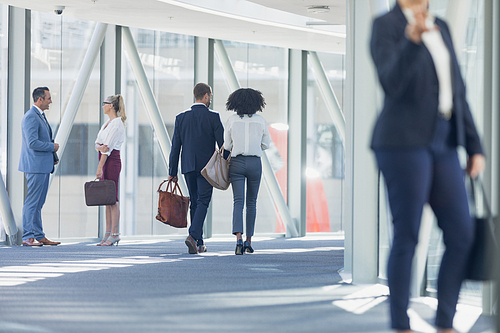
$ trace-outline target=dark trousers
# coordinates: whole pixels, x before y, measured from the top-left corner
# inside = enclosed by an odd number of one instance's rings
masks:
[[[256,204],[260,183],[262,171],[261,159],[257,156],[247,156],[240,155],[231,158],[230,169],[229,171],[233,193],[233,209],[232,234],[243,233],[243,211],[245,200],[245,182],[246,184],[246,237],[253,237],[256,215]]]
[[[203,234],[203,226],[207,211],[212,196],[213,186],[198,172],[194,171],[194,172],[185,173],[184,175],[190,195],[190,211],[191,225],[189,229],[189,234],[197,241],[197,245],[204,245],[202,234]]]
[[[379,167],[386,181],[394,228],[394,238],[388,262],[388,282],[390,290],[390,303],[392,328],[402,330],[409,329],[408,309],[412,259],[417,242],[422,212],[425,203],[429,203],[437,217],[438,225],[443,230],[443,238],[446,249],[442,259],[438,276],[438,307],[436,315],[436,325],[441,328],[451,328],[461,285],[463,280],[466,261],[473,241],[474,227],[469,213],[467,197],[464,182],[464,172],[460,166],[456,150],[449,145],[450,125],[448,121],[439,118],[433,142],[428,148],[402,149],[380,149],[375,152]]]

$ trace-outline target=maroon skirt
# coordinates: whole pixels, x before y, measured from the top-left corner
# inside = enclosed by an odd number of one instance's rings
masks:
[[[116,187],[116,199],[118,203],[119,185],[119,177],[121,169],[121,165],[120,152],[119,150],[113,150],[107,159],[103,167],[103,178],[107,180],[114,180]],[[99,151],[99,161],[101,157],[101,153]]]

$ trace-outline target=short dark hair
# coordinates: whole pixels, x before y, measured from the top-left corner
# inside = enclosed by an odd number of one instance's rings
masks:
[[[211,87],[207,84],[203,83],[200,83],[196,84],[193,90],[193,92],[195,100],[202,100],[206,93],[211,94],[212,92]]]
[[[49,88],[47,87],[39,87],[35,88],[32,94],[34,102],[36,103],[37,102],[39,98],[45,98],[45,91],[49,91]]]
[[[262,111],[266,104],[263,96],[261,92],[257,90],[250,88],[241,88],[230,94],[226,103],[226,109],[229,111],[234,111],[241,117],[246,114],[250,116],[254,114],[258,111]]]

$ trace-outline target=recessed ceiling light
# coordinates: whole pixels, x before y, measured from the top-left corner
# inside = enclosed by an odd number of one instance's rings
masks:
[[[331,9],[327,6],[312,6],[308,7],[307,11],[310,13],[318,14],[319,13],[328,13],[330,10]]]

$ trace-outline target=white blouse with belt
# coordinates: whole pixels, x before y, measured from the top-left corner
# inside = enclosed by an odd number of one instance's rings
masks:
[[[123,143],[125,139],[125,128],[123,123],[121,117],[117,117],[105,123],[101,128],[99,132],[95,141],[96,144],[105,145],[109,148],[109,151],[104,154],[109,156],[113,150],[120,150]]]
[[[245,115],[241,117],[236,114],[230,116],[226,122],[224,133],[224,149],[230,151],[233,158],[239,155],[262,157],[262,151],[269,148],[270,142],[270,137],[266,120],[261,116],[256,114],[250,115]]]

